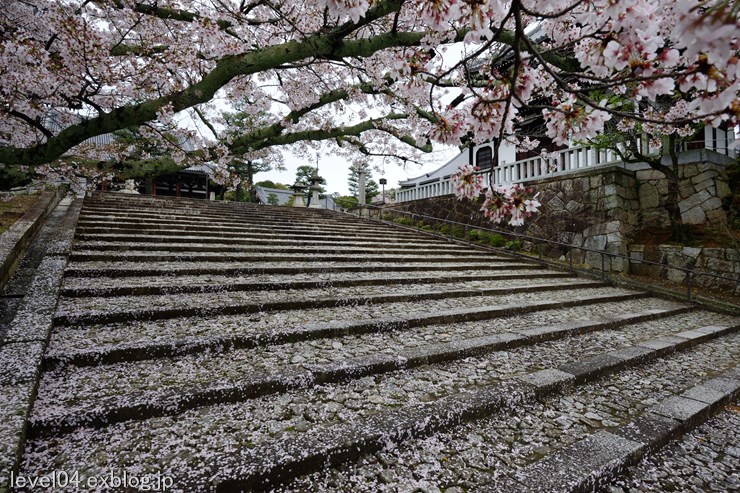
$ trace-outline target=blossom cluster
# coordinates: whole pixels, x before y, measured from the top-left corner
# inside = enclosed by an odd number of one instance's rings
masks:
[[[494,187],[486,191],[485,198],[481,208],[482,213],[493,222],[497,224],[507,220],[509,225],[514,226],[519,226],[523,225],[526,219],[531,217],[538,212],[541,204],[538,200],[538,194],[531,188],[527,188],[518,184],[507,186],[502,186]]]
[[[471,165],[464,165],[459,168],[457,172],[453,173],[450,178],[455,195],[461,200],[466,198],[470,200],[476,200],[484,188],[484,178],[479,172],[479,167]]]
[[[518,184],[497,186],[486,188],[484,184],[484,179],[478,167],[469,164],[462,166],[450,177],[454,193],[459,200],[467,199],[474,201],[485,191],[484,199],[481,209],[485,217],[498,224],[506,220],[511,226],[518,226],[523,225],[525,220],[538,212],[541,205],[538,200],[538,194],[532,188],[528,188]]]

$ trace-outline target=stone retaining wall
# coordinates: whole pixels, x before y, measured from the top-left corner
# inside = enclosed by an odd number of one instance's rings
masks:
[[[57,205],[68,190],[60,187],[52,191],[43,192],[33,206],[6,231],[0,235],[0,290],[13,274],[30,243],[38,231],[43,225],[47,216]]]
[[[686,273],[667,266],[672,266],[711,273],[736,280],[731,281],[704,276],[692,277],[692,284],[708,287],[726,289],[740,295],[740,248],[696,248],[671,245],[657,245],[653,246],[639,245],[629,245],[630,262],[629,271],[635,274],[664,279],[680,283],[686,282]],[[662,265],[643,264],[641,260],[658,263]]]
[[[670,226],[665,206],[668,184],[663,174],[645,165],[632,166],[612,165],[526,183],[539,191],[542,206],[539,214],[528,221],[525,227],[506,229],[568,244],[577,247],[627,256],[627,245],[631,234],[643,228]],[[683,152],[680,157],[682,177],[680,183],[680,207],[685,224],[721,223],[726,220],[722,200],[731,195],[727,180],[726,166],[732,159],[709,150]],[[402,203],[393,207],[401,210],[479,226],[491,226],[479,210],[481,202],[460,201],[451,195]],[[584,263],[600,269],[602,256],[598,253],[553,246],[545,248],[543,254],[560,259],[571,249],[574,263]],[[625,258],[606,259],[605,266],[608,270],[625,272],[629,266]]]

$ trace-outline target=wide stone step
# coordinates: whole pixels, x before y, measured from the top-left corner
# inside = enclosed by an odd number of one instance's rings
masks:
[[[348,244],[349,245],[361,244],[369,246],[396,246],[417,245],[442,248],[457,246],[449,242],[432,238],[428,240],[415,238],[369,236],[365,237],[333,236],[316,237],[315,235],[302,235],[298,237],[273,232],[242,236],[217,236],[211,237],[188,233],[180,235],[164,236],[152,235],[148,236],[103,234],[105,235],[81,235],[76,238],[78,244],[124,244],[128,243],[149,244],[174,243],[181,244],[198,244],[211,243],[229,245],[268,245],[281,246],[304,245],[319,246],[326,245],[331,246]],[[468,249],[468,251],[481,251]]]
[[[697,327],[696,315],[680,317],[675,315],[688,312],[688,306],[672,309],[626,313],[608,318],[531,327],[513,327],[483,336],[442,343],[428,344],[404,349],[404,344],[397,345],[393,354],[364,353],[348,358],[343,350],[339,358],[325,364],[303,356],[314,347],[314,343],[297,343],[274,348],[267,358],[263,351],[241,350],[215,355],[200,355],[182,358],[113,365],[101,368],[70,368],[47,374],[42,382],[40,394],[47,410],[54,406],[61,414],[49,418],[37,426],[36,433],[51,433],[71,430],[80,426],[103,426],[118,421],[162,416],[213,403],[235,402],[296,388],[308,388],[318,385],[483,355],[488,353],[601,330],[613,330],[621,328],[619,342],[640,341],[651,329],[659,336],[670,332],[665,326]],[[350,352],[363,345],[357,336],[349,340],[332,342],[332,350],[343,349],[346,345]],[[640,322],[661,319],[661,323],[645,324]],[[413,340],[415,331],[405,334]]]
[[[376,273],[393,272],[422,272],[459,270],[500,271],[517,271],[542,269],[538,264],[530,263],[494,262],[437,262],[431,263],[377,262],[351,263],[337,262],[316,262],[308,264],[300,261],[288,262],[200,262],[189,263],[178,261],[171,262],[147,263],[144,268],[140,262],[118,262],[114,264],[107,262],[71,262],[65,271],[65,277],[94,277],[98,276],[117,277],[147,277],[194,275],[223,275],[320,274],[344,272]]]
[[[331,250],[326,251],[317,248],[313,253],[305,253],[298,255],[290,252],[284,253],[277,249],[268,254],[248,250],[240,252],[231,252],[227,255],[220,251],[208,252],[176,252],[151,250],[143,251],[126,251],[110,253],[89,252],[82,250],[74,250],[70,256],[70,261],[75,262],[175,262],[256,262],[295,262],[298,258],[303,262],[355,262],[364,260],[369,261],[388,261],[409,263],[418,262],[428,263],[437,260],[445,262],[473,262],[481,260],[481,255],[446,253],[435,253],[429,254],[422,251],[405,251],[401,254],[387,253],[371,250],[371,253],[364,253],[338,254]],[[506,257],[490,256],[485,256],[490,259],[499,260]]]
[[[354,273],[341,273],[283,276],[276,275],[262,276],[184,276],[159,278],[155,277],[145,277],[132,280],[128,278],[88,277],[74,277],[66,279],[60,294],[66,297],[100,297],[200,293],[214,293],[228,291],[268,291],[294,289],[312,289],[329,287],[340,288],[345,287],[368,286],[420,285],[449,283],[453,277],[456,282],[483,281],[492,283],[496,281],[522,279],[559,279],[575,276],[571,273],[545,270],[527,270],[509,273],[483,274],[477,271],[445,271],[424,274],[386,271],[380,276],[365,276]]]
[[[290,253],[296,255],[319,253],[341,253],[372,254],[377,253],[385,255],[394,254],[437,255],[469,255],[471,250],[425,245],[409,245],[391,246],[352,244],[315,245],[309,244],[304,246],[248,245],[224,245],[208,243],[193,244],[165,243],[135,243],[107,244],[103,245],[78,242],[75,246],[75,253],[83,255],[102,252],[139,252],[148,251],[218,253],[244,253],[249,252]]]
[[[307,210],[286,214],[268,210],[236,211],[232,212],[203,209],[198,210],[192,209],[175,210],[171,209],[137,209],[133,208],[123,209],[116,209],[96,208],[85,206],[80,217],[85,220],[90,217],[115,218],[137,218],[148,219],[157,218],[175,221],[182,220],[191,220],[198,219],[203,220],[232,221],[236,222],[253,220],[258,221],[264,221],[270,219],[284,223],[331,222],[350,224],[362,222],[357,218],[352,216],[340,214],[319,215]]]
[[[485,387],[480,391],[447,395],[428,404],[407,407],[358,420],[351,426],[340,424],[316,432],[287,437],[237,453],[233,460],[224,460],[236,470],[219,482],[216,491],[268,488],[306,472],[326,470],[326,465],[354,461],[368,453],[393,454],[394,444],[402,444],[410,438],[435,435],[468,422],[475,425],[467,427],[469,442],[465,449],[488,462],[488,468],[476,460],[470,469],[491,472],[488,484],[471,486],[472,490],[489,492],[592,491],[591,477],[609,474],[610,467],[592,467],[597,463],[603,466],[611,465],[611,460],[601,461],[604,456],[614,458],[595,443],[590,455],[586,444],[580,444],[580,458],[573,457],[571,446],[563,444],[543,465],[521,469],[499,460],[502,451],[481,450],[481,436],[490,435],[501,446],[507,443],[499,433],[509,415],[517,423],[525,441],[530,434],[536,439],[541,427],[528,425],[533,421],[529,413],[537,399],[552,398],[564,391],[569,394],[573,379],[569,373],[548,369]],[[690,404],[702,419],[721,403],[739,396],[740,386],[731,359],[724,357],[715,368],[706,362],[703,367],[719,377],[706,381],[705,372],[690,368],[696,386],[719,387],[721,396],[712,404],[696,401]],[[456,449],[428,438],[433,444],[415,452],[416,461],[410,455],[399,458],[399,468],[411,468],[424,477],[427,470],[430,476],[447,473],[450,480],[449,469],[440,466],[454,458]],[[620,363],[589,374],[589,381],[635,366],[649,364],[659,358],[691,364],[689,358],[670,355],[676,348],[661,351],[651,350],[636,358],[625,357]],[[620,384],[622,374],[617,374],[595,385],[598,390],[615,386],[613,405],[630,401],[631,390]],[[664,418],[674,401],[669,396],[647,410]],[[349,491],[359,485],[344,471],[343,478],[332,491]],[[686,387],[681,374],[675,387],[676,394],[697,391],[695,387]],[[314,483],[299,482],[296,488],[286,491],[311,491],[324,481]],[[717,344],[708,343],[707,347],[692,351],[692,356],[716,353]],[[605,426],[625,425],[618,432],[629,433],[630,421],[609,420]],[[672,430],[659,430],[669,434],[684,431],[682,420],[676,419]],[[579,437],[576,429],[560,434],[569,445],[572,437]],[[532,461],[550,451],[539,450],[526,457]],[[649,379],[659,365],[652,364],[649,372],[641,373]],[[438,468],[425,468],[424,460],[437,462]],[[650,389],[654,400],[664,389]],[[514,447],[508,457],[515,460],[518,450]],[[403,482],[397,482],[391,490],[402,489]],[[263,461],[261,457],[277,457],[275,461]],[[544,413],[558,414],[557,410],[545,409]],[[643,450],[654,443],[643,443]],[[576,389],[575,399],[583,389]],[[553,449],[561,444],[551,443]]]
[[[211,218],[205,218],[198,220],[174,218],[165,216],[146,218],[119,218],[107,216],[87,216],[82,217],[79,226],[80,232],[87,233],[101,232],[105,230],[135,232],[155,231],[164,229],[175,230],[187,229],[207,232],[216,231],[244,232],[277,229],[281,231],[309,231],[343,233],[352,233],[363,232],[367,234],[378,234],[382,232],[394,233],[403,236],[420,235],[414,231],[405,231],[385,225],[376,229],[372,224],[361,222],[317,221],[319,222],[293,221],[288,222],[277,219],[264,218],[259,220],[248,218],[242,218],[238,220],[219,220]]]
[[[718,414],[685,435],[672,441],[662,449],[653,451],[643,457],[642,461],[622,471],[608,484],[600,489],[600,493],[621,493],[629,491],[740,491],[740,455],[737,432],[740,428],[739,402],[735,400],[734,404],[728,404]],[[706,386],[713,385],[707,381]]]
[[[160,230],[144,235],[137,231],[132,231],[125,234],[119,232],[115,234],[106,229],[97,233],[77,233],[74,239],[86,241],[126,241],[149,242],[171,242],[174,236],[179,241],[186,241],[192,239],[202,242],[206,239],[216,239],[220,242],[230,242],[257,239],[307,240],[345,242],[349,239],[354,242],[361,241],[376,241],[380,238],[384,238],[390,243],[396,243],[405,241],[444,244],[444,240],[431,238],[427,241],[416,236],[391,233],[382,235],[357,232],[318,235],[314,232],[309,231],[294,233],[284,233],[276,232],[273,227],[270,232],[240,233],[219,232],[215,231],[208,234],[201,234],[197,231],[174,231]]]
[[[343,307],[428,300],[445,300],[459,298],[480,298],[480,303],[486,303],[486,298],[517,293],[537,293],[561,290],[572,291],[605,287],[604,283],[577,279],[543,283],[538,279],[519,279],[497,282],[497,287],[490,287],[489,282],[473,281],[465,283],[451,283],[447,286],[436,285],[434,290],[424,286],[400,286],[395,290],[386,286],[335,288],[326,289],[246,292],[197,293],[186,295],[176,294],[172,295],[87,298],[60,298],[55,319],[55,324],[91,324],[141,320],[158,320],[171,318],[225,314],[242,314],[301,309]]]
[[[738,395],[739,372],[726,357],[720,359],[719,367],[714,369],[709,361],[701,361],[697,368],[692,368],[692,357],[705,357],[722,344],[711,343],[694,351],[680,353],[575,389],[546,397],[540,402],[522,402],[515,414],[499,415],[468,423],[431,437],[419,439],[363,457],[356,463],[329,469],[292,482],[283,492],[318,491],[330,483],[337,492],[369,492],[381,487],[393,491],[411,482],[419,488],[459,488],[465,491],[510,492],[612,491],[597,489],[622,468],[649,450],[653,454],[670,439],[689,429]],[[686,489],[646,489],[636,491],[690,491]],[[686,457],[682,450],[680,456],[687,462],[695,462],[695,458]],[[665,474],[668,485],[672,474]]]
[[[319,240],[324,238],[339,239],[345,238],[378,240],[378,239],[422,241],[432,243],[446,243],[443,239],[415,232],[395,229],[385,230],[357,227],[338,227],[303,225],[287,226],[276,223],[264,225],[245,223],[237,227],[232,224],[228,226],[212,225],[208,227],[202,227],[197,224],[188,224],[163,222],[156,225],[149,225],[137,227],[131,227],[119,224],[96,224],[92,226],[78,228],[75,238],[80,239],[108,238],[115,240],[117,236],[129,238],[154,236],[213,237],[240,238],[264,237],[269,238],[297,238],[309,237]]]
[[[499,324],[505,326],[510,323],[507,317],[520,317],[540,325],[589,320],[596,316],[607,317],[613,314],[617,303],[629,302],[637,310],[647,310],[651,307],[677,308],[674,304],[662,305],[654,299],[648,304],[633,303],[650,298],[645,294],[610,288],[597,288],[575,297],[573,291],[551,291],[547,300],[542,300],[541,293],[529,292],[497,297],[467,298],[428,300],[423,304],[411,302],[286,311],[278,314],[261,312],[250,316],[234,315],[182,318],[157,321],[143,321],[85,326],[60,326],[54,331],[46,357],[47,367],[68,363],[79,365],[138,360],[207,352],[214,353],[237,349],[363,334],[400,333],[402,338],[407,330],[443,324],[463,324],[467,322],[491,321],[483,324],[454,326],[459,338],[485,336]],[[543,319],[535,317],[541,311]]]
[[[97,210],[105,212],[137,212],[141,213],[162,212],[172,212],[189,215],[196,215],[208,213],[228,215],[251,214],[261,211],[265,213],[280,215],[312,214],[317,216],[316,211],[308,209],[296,210],[289,208],[262,207],[230,203],[231,204],[221,204],[202,202],[178,203],[157,199],[141,203],[133,201],[112,201],[98,202],[85,200],[84,205],[85,210]]]
[[[29,441],[26,466],[44,470],[64,456],[64,466],[91,474],[99,468],[106,471],[113,464],[122,464],[135,450],[136,464],[144,470],[157,470],[174,477],[180,491],[235,491],[241,488],[263,488],[335,465],[408,443],[416,444],[421,437],[453,431],[468,422],[504,414],[515,416],[520,423],[527,415],[524,406],[563,392],[571,393],[567,386],[606,377],[606,387],[621,388],[624,369],[663,359],[644,374],[648,379],[660,368],[685,356],[674,351],[689,348],[691,339],[700,345],[690,351],[684,361],[700,360],[703,364],[688,363],[702,379],[709,372],[720,372],[735,364],[737,351],[727,354],[728,347],[738,348],[737,336],[727,336],[713,342],[702,342],[728,332],[729,328],[710,327],[678,334],[673,341],[655,350],[655,342],[647,342],[603,353],[600,365],[578,375],[553,367],[553,354],[545,349],[539,358],[544,369],[523,374],[515,371],[498,383],[476,385],[474,376],[486,372],[485,367],[473,373],[431,368],[422,368],[392,373],[381,379],[368,377],[346,383],[324,385],[308,391],[300,390],[237,403],[201,407],[173,416],[126,422],[100,430],[87,428],[48,440],[42,438]],[[91,469],[89,457],[100,457]],[[32,419],[44,419],[42,409]],[[533,348],[519,348],[509,352],[529,351]],[[576,359],[569,367],[583,367]],[[685,381],[685,375],[679,375],[678,381]],[[572,338],[561,340],[567,344]]]
[[[153,229],[209,228],[208,230],[218,228],[237,231],[243,230],[266,229],[277,227],[287,230],[305,229],[313,231],[326,229],[340,231],[358,230],[372,232],[384,231],[393,232],[404,232],[389,225],[382,224],[378,226],[374,224],[358,220],[340,220],[329,218],[321,218],[314,220],[283,220],[279,218],[265,216],[253,217],[241,217],[237,219],[195,218],[188,216],[181,217],[161,215],[140,217],[136,215],[127,216],[101,215],[86,213],[81,216],[78,224],[80,228],[108,228]],[[413,232],[406,231],[410,236]]]

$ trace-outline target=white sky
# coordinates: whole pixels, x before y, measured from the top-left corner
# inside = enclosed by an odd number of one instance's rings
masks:
[[[398,181],[418,176],[432,171],[440,167],[459,153],[457,149],[452,147],[444,148],[440,145],[440,150],[433,153],[434,161],[423,166],[413,163],[406,164],[406,170],[399,164],[389,163],[385,165],[383,173],[373,170],[372,177],[377,183],[382,176],[387,179],[386,189],[398,187]],[[341,195],[348,195],[348,180],[350,169],[350,164],[340,157],[326,155],[319,162],[319,175],[327,180],[326,190],[329,194],[337,192]],[[315,159],[307,159],[295,156],[289,153],[285,153],[285,171],[272,171],[256,174],[254,178],[255,182],[266,180],[289,185],[295,182],[297,167],[304,165],[316,166]]]

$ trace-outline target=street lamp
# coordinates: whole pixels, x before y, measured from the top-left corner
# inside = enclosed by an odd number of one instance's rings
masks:
[[[383,204],[387,203],[386,202],[385,191],[385,185],[387,184],[387,180],[385,178],[381,178],[380,177],[379,182],[382,186],[382,190]]]

